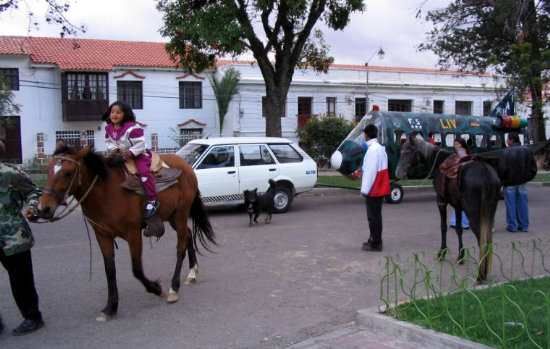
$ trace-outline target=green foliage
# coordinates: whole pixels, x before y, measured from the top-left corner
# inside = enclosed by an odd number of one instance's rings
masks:
[[[266,136],[281,136],[280,108],[284,103],[296,67],[310,67],[319,72],[326,72],[333,60],[328,54],[328,47],[323,40],[321,32],[317,31],[311,36],[314,27],[321,18],[330,29],[341,30],[346,27],[353,12],[365,10],[364,0],[300,0],[296,1],[276,0],[237,1],[229,0],[212,1],[208,0],[157,0],[157,9],[163,13],[164,25],[161,29],[161,34],[171,39],[166,47],[172,59],[178,63],[187,71],[200,71],[214,66],[216,57],[231,56],[235,57],[245,53],[252,53],[262,73],[266,86]]]
[[[0,116],[2,117],[18,115],[20,111],[20,105],[15,102],[15,97],[12,91],[8,87],[5,82],[2,76],[0,76]],[[0,126],[3,126],[7,122],[5,118],[0,118]]]
[[[517,88],[520,99],[528,93],[532,96],[532,117],[536,120],[532,125],[536,128],[533,137],[537,142],[545,139],[542,103],[543,99],[542,81],[547,81],[550,76],[550,10],[550,4],[546,1],[524,0],[488,0],[470,1],[454,0],[445,8],[429,11],[424,18],[435,25],[429,34],[426,42],[420,45],[418,49],[432,51],[439,56],[439,63],[444,69],[455,65],[461,70],[471,70],[479,72],[490,70],[506,77],[509,85]]]
[[[306,152],[316,160],[319,166],[323,166],[327,165],[332,154],[353,128],[352,124],[342,118],[328,118],[321,120],[311,118],[302,128],[297,131],[300,145]]]
[[[215,95],[218,107],[219,120],[220,128],[220,135],[222,134],[224,119],[227,112],[228,107],[234,95],[238,93],[238,85],[240,78],[240,73],[233,68],[229,68],[224,74],[220,82],[215,75],[208,76],[210,81]]]

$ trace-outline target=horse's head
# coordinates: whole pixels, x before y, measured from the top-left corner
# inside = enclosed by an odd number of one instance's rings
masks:
[[[43,193],[39,200],[39,213],[42,218],[48,219],[52,218],[57,208],[60,204],[64,203],[66,198],[74,194],[77,189],[81,186],[83,159],[90,151],[89,147],[76,151],[69,148],[63,148],[55,153],[47,168],[47,184],[43,189]]]
[[[417,164],[419,160],[418,155],[417,142],[412,134],[410,134],[405,142],[402,146],[400,156],[395,172],[396,178],[400,179],[404,178],[407,174],[409,168]]]

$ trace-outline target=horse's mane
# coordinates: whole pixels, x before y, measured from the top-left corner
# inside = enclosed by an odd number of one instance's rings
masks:
[[[63,145],[63,146],[56,148],[53,154],[55,157],[55,155],[64,154],[74,154],[75,152],[74,148],[71,147],[67,145]]]
[[[94,174],[98,175],[100,179],[105,180],[108,176],[108,172],[105,159],[101,154],[97,153],[92,150],[90,150],[83,158],[85,164],[90,171]]]
[[[414,139],[417,152],[421,155],[422,158],[431,163],[434,163],[437,167],[444,160],[454,152],[449,150],[448,150],[436,145],[434,145],[425,140],[421,138]]]
[[[437,146],[433,145],[421,138],[415,138],[414,141],[417,149],[424,158],[430,158],[431,154],[433,154],[433,152],[438,150]]]

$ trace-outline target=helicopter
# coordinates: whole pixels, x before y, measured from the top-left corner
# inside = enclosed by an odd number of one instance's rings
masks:
[[[408,112],[380,111],[376,104],[361,120],[348,135],[332,155],[330,160],[332,168],[349,179],[362,179],[362,164],[366,151],[362,145],[364,127],[373,123],[378,129],[378,141],[385,147],[388,157],[388,168],[391,184],[390,194],[385,197],[388,203],[396,204],[402,201],[404,195],[402,186],[397,183],[395,172],[400,156],[401,145],[409,135],[422,138],[445,149],[452,150],[455,138],[460,137],[466,140],[472,151],[491,165],[497,166],[500,155],[506,147],[505,139],[508,133],[513,132],[518,133],[523,144],[530,145],[528,134],[528,123],[526,119],[515,116],[515,91],[511,89],[488,116],[468,116],[451,114],[418,113]],[[408,172],[408,179],[428,179],[431,170],[420,163]]]

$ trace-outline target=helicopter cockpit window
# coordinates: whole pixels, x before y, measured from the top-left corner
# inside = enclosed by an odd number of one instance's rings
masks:
[[[441,144],[441,134],[437,132],[430,132],[428,135],[428,140],[430,143],[431,144],[440,146]]]
[[[445,146],[449,147],[453,147],[454,146],[455,134],[449,133],[448,132],[445,136]]]
[[[503,138],[501,134],[492,134],[490,138],[490,147],[493,148],[501,148],[505,147],[503,140]]]
[[[479,148],[486,148],[488,147],[488,143],[487,145],[488,138],[487,135],[475,135],[475,146],[477,146]]]
[[[494,147],[498,148],[502,148],[506,146],[504,143],[504,138],[502,134],[496,134],[496,140],[495,145]]]
[[[399,145],[401,145],[405,141],[407,136],[404,132],[404,131],[399,130],[395,130],[394,133],[394,144]]]
[[[415,139],[423,139],[424,137],[423,138],[423,133],[420,131],[415,131],[411,132],[411,133]]]

